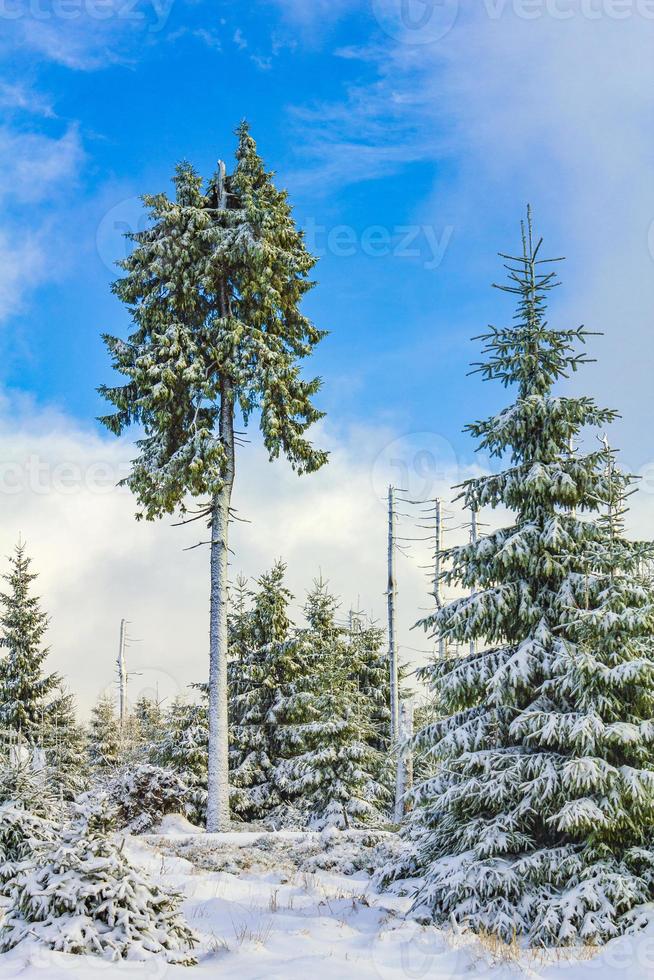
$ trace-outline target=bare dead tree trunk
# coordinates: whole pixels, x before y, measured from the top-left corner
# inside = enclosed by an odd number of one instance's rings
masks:
[[[388,608],[388,631],[391,709],[391,744],[394,745],[399,735],[399,722],[400,718],[396,629],[396,609],[397,587],[395,568],[395,492],[393,487],[389,487],[388,496],[388,588],[387,592]]]
[[[126,718],[127,682],[127,675],[125,659],[126,625],[125,619],[122,619],[120,628],[119,649],[117,661],[118,682],[119,694],[119,718],[121,729],[124,727]]]
[[[406,810],[406,797],[413,785],[413,752],[412,748],[413,730],[413,703],[407,700],[402,702],[400,713],[400,729],[396,751],[398,756],[396,774],[394,817],[395,822],[399,824],[402,820]]]
[[[398,824],[403,814],[404,798],[406,787],[406,775],[403,754],[401,750],[401,713],[400,709],[398,653],[396,631],[396,616],[397,584],[395,564],[396,546],[396,526],[395,489],[390,485],[388,495],[388,628],[390,683],[391,713],[391,750],[395,755],[396,779],[394,809],[395,819]]]
[[[442,609],[443,603],[441,584],[442,561],[443,539],[443,522],[442,503],[440,499],[436,499],[435,504],[435,545],[434,568],[434,595],[436,606],[438,610]],[[446,653],[446,643],[444,637],[440,636],[438,640],[438,653],[440,658],[443,659]]]
[[[478,522],[477,511],[473,508],[471,511],[471,544],[477,544],[478,540]],[[473,655],[476,653],[477,646],[476,642],[473,638],[470,642],[470,654]],[[474,594],[474,589],[472,589],[472,594]]]

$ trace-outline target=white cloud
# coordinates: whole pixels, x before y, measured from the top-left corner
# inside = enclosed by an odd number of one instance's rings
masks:
[[[185,691],[188,684],[205,678],[207,667],[208,555],[206,548],[183,551],[207,536],[200,523],[174,529],[169,521],[138,523],[134,520],[135,503],[129,491],[115,488],[115,482],[125,473],[133,448],[127,441],[107,438],[52,410],[37,410],[28,400],[0,400],[0,437],[3,447],[0,483],[3,516],[0,555],[8,554],[21,534],[40,574],[37,588],[51,617],[51,666],[63,672],[85,711],[113,680],[120,619],[127,618],[135,641],[129,652],[132,696],[157,689],[167,699]],[[239,516],[252,522],[232,525],[232,572],[256,577],[278,558],[288,561],[288,582],[296,598],[292,613],[300,620],[304,591],[320,572],[343,599],[343,618],[351,604],[386,622],[386,483],[402,481],[413,498],[443,497],[449,518],[446,544],[466,539],[465,516],[452,501],[451,485],[480,470],[459,464],[453,449],[435,432],[398,436],[389,430],[362,427],[339,437],[324,428],[317,441],[331,450],[331,463],[317,474],[299,478],[284,463],[269,464],[256,441],[240,453],[235,501]],[[398,558],[399,634],[403,659],[411,664],[423,663],[432,644],[422,631],[410,629],[430,606],[428,568],[433,550],[431,541],[404,542],[411,552]],[[636,497],[628,529],[635,534],[651,534],[654,505],[651,479]],[[401,516],[398,532],[401,537],[429,537],[429,532],[414,525],[432,521],[433,515],[400,503]],[[481,518],[489,526],[498,519],[490,512]]]
[[[16,46],[31,51],[45,60],[76,70],[93,70],[116,61],[118,57],[107,43],[114,30],[99,22],[89,22],[85,17],[82,25],[55,18],[45,21],[34,20],[29,17],[20,22],[19,29],[16,33]]]
[[[54,193],[61,192],[62,188],[76,181],[84,156],[77,127],[72,126],[59,138],[52,138],[39,133],[27,133],[0,127],[0,154],[5,162],[0,178],[0,199],[11,197],[12,203],[33,203],[51,199]]]
[[[175,530],[168,521],[141,524],[134,521],[135,502],[128,491],[112,488],[124,472],[133,449],[127,441],[105,438],[53,411],[38,411],[29,403],[12,399],[0,405],[0,437],[3,447],[0,483],[3,516],[0,555],[8,554],[21,533],[40,575],[38,589],[51,616],[51,665],[64,673],[86,709],[112,680],[120,618],[128,618],[136,642],[130,651],[133,694],[159,684],[161,696],[169,697],[207,675],[208,557],[206,549],[182,550],[207,536],[199,523]],[[399,476],[399,463],[414,492],[450,494],[448,487],[459,475],[452,449],[430,434],[397,441],[389,431],[361,428],[340,439],[324,430],[319,441],[333,451],[330,464],[318,474],[299,478],[284,463],[268,464],[256,442],[242,449],[235,498],[238,515],[253,522],[233,524],[233,571],[256,577],[280,557],[288,562],[290,587],[297,597],[293,611],[300,618],[304,591],[320,572],[343,598],[343,616],[352,603],[384,620],[386,604],[386,482]],[[418,567],[428,560],[430,543],[416,543],[411,557],[399,559],[400,637],[405,658],[422,659],[409,648],[427,649],[430,644],[421,632],[409,629],[429,603],[427,573]],[[418,447],[437,452],[426,484],[423,464],[414,469]],[[406,535],[421,535],[403,518],[401,527]]]
[[[4,163],[0,179],[0,309],[0,323],[22,308],[27,293],[43,282],[56,276],[65,260],[59,224],[56,217],[57,205],[66,200],[70,191],[76,184],[84,156],[78,131],[72,125],[59,139],[37,133],[21,131],[4,126],[0,128],[0,150]],[[40,205],[37,212],[33,207],[34,203]]]
[[[38,234],[25,234],[15,230],[10,233],[0,228],[0,323],[20,309],[25,291],[41,281],[47,274],[48,265],[43,240]]]
[[[369,44],[339,52],[361,62],[361,81],[348,87],[340,101],[295,107],[299,147],[308,164],[299,176],[317,193],[352,182],[397,173],[418,160],[447,165],[447,182],[436,179],[432,198],[418,205],[419,221],[450,224],[474,263],[479,260],[479,242],[495,235],[498,249],[511,247],[526,201],[532,201],[539,227],[545,229],[547,250],[570,257],[562,272],[565,288],[556,296],[556,317],[575,325],[582,322],[606,335],[590,341],[599,366],[582,373],[579,383],[622,410],[625,420],[615,437],[637,468],[653,455],[651,443],[643,434],[643,419],[654,414],[654,390],[650,378],[654,352],[651,312],[654,307],[654,184],[652,180],[654,80],[654,20],[641,15],[642,3],[621,4],[625,19],[617,19],[608,0],[529,3],[511,0],[459,6],[458,17],[446,34],[432,43],[418,43],[416,33],[393,31],[400,0],[375,0]],[[457,3],[449,0],[442,6],[443,16]]]
[[[20,83],[0,82],[0,107],[6,110],[22,111],[30,114],[47,118],[53,118],[55,114],[50,100],[28,87]]]
[[[190,38],[198,40],[210,48],[217,52],[221,52],[223,48],[223,39],[219,31],[212,29],[207,29],[203,28],[193,29],[183,26],[166,35],[166,40],[170,43],[174,43],[182,38]]]
[[[7,5],[3,18],[3,34],[0,38],[0,51],[9,52],[14,56],[22,52],[35,53],[43,59],[74,70],[91,71],[119,62],[128,63],[138,56],[145,43],[153,43],[164,35],[175,0],[70,0],[65,4],[47,0],[35,4],[28,0],[17,0]]]

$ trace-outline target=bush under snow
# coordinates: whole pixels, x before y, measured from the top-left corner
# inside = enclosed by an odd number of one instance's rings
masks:
[[[63,829],[60,844],[35,840],[30,853],[19,846],[15,856],[25,858],[15,865],[5,887],[9,907],[0,930],[0,951],[6,952],[26,941],[36,941],[53,950],[73,954],[93,954],[112,961],[122,959],[143,960],[161,956],[170,962],[186,965],[195,962],[192,951],[198,940],[183,920],[179,910],[180,898],[176,893],[162,890],[131,864],[121,847],[98,828],[99,814],[85,812]],[[15,815],[7,810],[5,817],[8,832]],[[0,812],[0,835],[3,826]]]
[[[127,828],[131,834],[148,833],[167,815],[174,813],[181,813],[188,817],[195,813],[191,789],[183,778],[173,770],[157,766],[144,764],[132,770],[124,770],[108,782],[106,789],[109,798],[115,809],[118,828]]]

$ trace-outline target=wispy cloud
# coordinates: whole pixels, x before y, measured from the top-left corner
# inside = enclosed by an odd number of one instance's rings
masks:
[[[42,281],[48,275],[47,249],[44,234],[40,232],[27,232],[15,227],[4,229],[0,228],[0,323],[21,309],[25,292]]]
[[[212,28],[193,28],[186,26],[182,26],[167,35],[167,42],[173,43],[183,38],[193,39],[201,42],[218,53],[223,50],[223,38],[219,30]]]
[[[85,156],[79,129],[74,123],[58,124],[52,98],[29,83],[37,65],[55,64],[74,71],[92,71],[120,61],[128,61],[165,32],[173,0],[82,0],[63,5],[56,0],[33,3],[29,0],[16,0],[0,11],[0,108],[4,116],[0,129],[0,153],[4,162],[0,178],[0,323],[23,309],[26,297],[35,295],[38,285],[60,275],[64,267],[72,261],[73,243],[66,229],[66,210],[83,207],[80,201]]]
[[[519,17],[510,3],[491,4],[487,1],[460,15],[445,36],[427,44],[405,42],[384,32],[381,19],[369,19],[369,42],[336,49],[336,55],[361,64],[361,82],[347,85],[342,98],[308,106],[300,102],[295,110],[308,138],[308,151],[315,157],[322,155],[329,170],[334,151],[343,162],[342,179],[358,179],[365,167],[356,166],[359,153],[368,166],[375,151],[384,170],[395,149],[399,165],[403,150],[407,164],[418,158],[440,160],[445,154],[471,153],[487,172],[501,165],[517,170],[532,152],[544,152],[564,163],[583,152],[603,151],[594,163],[605,171],[619,155],[627,160],[633,148],[639,153],[649,141],[649,127],[641,125],[654,100],[651,83],[654,78],[654,62],[648,56],[654,36],[654,23],[635,16],[625,21],[577,18],[564,22],[545,15],[535,20]],[[617,80],[601,66],[619,63],[623,66]],[[616,132],[629,136],[627,142],[613,138]],[[387,6],[398,7],[398,0],[382,0]]]
[[[236,28],[233,35],[233,39],[234,43],[240,50],[244,50],[248,48],[248,42],[241,28]]]
[[[342,17],[358,9],[368,7],[369,0],[313,0],[309,2],[305,0],[271,0],[279,9],[283,16],[293,23],[313,29],[337,21]]]
[[[51,138],[39,133],[26,133],[0,127],[0,154],[5,162],[0,177],[0,201],[10,197],[12,204],[32,203],[46,200],[61,187],[62,182],[74,180],[83,160],[83,153],[79,132],[75,126],[70,126],[61,138]]]
[[[436,41],[419,45],[384,28],[384,18],[371,19],[368,44],[340,49],[360,77],[345,88],[341,98],[309,105],[298,100],[292,114],[298,131],[299,178],[316,193],[375,177],[402,172],[415,161],[431,161],[439,174],[446,164],[447,179],[436,178],[431,199],[420,203],[420,220],[448,218],[471,258],[492,229],[498,247],[504,246],[527,201],[533,202],[539,219],[555,235],[551,247],[572,257],[564,273],[567,289],[557,299],[558,311],[572,322],[587,322],[606,334],[592,343],[600,363],[581,380],[624,410],[625,420],[617,437],[638,467],[651,455],[642,438],[642,418],[654,414],[654,393],[650,378],[654,347],[651,313],[654,305],[654,183],[652,179],[654,84],[654,21],[638,15],[638,3],[620,21],[608,15],[609,5],[598,4],[599,15],[583,16],[588,4],[570,4],[571,16],[564,20],[551,16],[552,4],[530,4],[531,17],[522,16],[520,3],[485,2],[461,9],[450,30]]]
[[[32,115],[47,118],[53,118],[55,114],[50,99],[21,83],[12,83],[0,81],[0,107],[7,112],[22,112]]]
[[[55,0],[46,0],[36,5],[27,0],[17,0],[11,7],[11,14],[0,15],[4,32],[0,40],[0,52],[14,56],[24,53],[35,53],[43,59],[75,70],[88,71],[95,70],[117,62],[129,62],[139,55],[144,40],[151,43],[164,36],[175,0],[103,0],[99,2],[80,0],[65,7]]]
[[[102,436],[56,411],[44,410],[12,397],[0,401],[0,437],[3,447],[0,475],[4,549],[22,534],[41,574],[37,586],[51,617],[52,665],[66,674],[86,709],[113,680],[116,636],[121,617],[132,621],[133,634],[143,640],[131,650],[132,696],[159,683],[161,697],[171,697],[207,675],[207,594],[208,554],[206,548],[183,552],[203,537],[197,525],[173,529],[168,521],[136,524],[132,494],[115,486],[135,452],[129,441]],[[254,522],[233,524],[231,574],[258,575],[280,557],[288,561],[290,587],[294,594],[293,615],[300,619],[305,590],[320,572],[343,599],[343,617],[351,604],[383,620],[385,611],[386,559],[386,485],[403,461],[422,490],[424,473],[411,473],[417,445],[380,426],[339,433],[324,428],[315,438],[332,452],[329,466],[313,476],[298,478],[285,463],[269,463],[257,437],[241,454],[235,499],[238,515]],[[420,566],[426,560],[421,552],[400,560],[400,639],[404,658],[411,663],[425,658],[415,650],[431,648],[425,635],[410,629],[428,602],[429,580]],[[451,451],[446,453],[428,489],[449,495],[449,486],[461,476]],[[423,449],[433,450],[438,440],[425,433]],[[89,651],[93,651],[93,669],[89,670]]]
[[[77,182],[84,155],[77,127],[71,126],[60,138],[48,137],[40,133],[16,131],[6,126],[0,129],[0,153],[5,163],[0,178],[0,324],[21,309],[25,295],[41,283],[59,274],[62,254],[60,229],[56,209],[67,201]]]

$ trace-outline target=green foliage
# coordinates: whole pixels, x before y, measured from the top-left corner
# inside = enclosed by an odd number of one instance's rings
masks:
[[[29,749],[25,749],[19,756],[17,753],[0,767],[0,803],[6,804],[28,810],[34,817],[55,820],[61,816],[62,807],[58,789],[51,769],[39,764],[39,753],[36,749],[36,759]]]
[[[135,328],[127,341],[105,335],[115,369],[127,378],[127,384],[99,389],[117,411],[101,420],[117,435],[136,422],[146,431],[139,443],[139,454],[125,483],[133,490],[148,520],[184,507],[186,497],[215,496],[225,479],[229,448],[216,433],[222,409],[231,414],[239,407],[245,424],[257,410],[264,442],[272,459],[283,453],[300,472],[314,471],[326,461],[325,453],[315,450],[305,437],[306,429],[322,415],[311,403],[320,381],[302,379],[299,366],[323,336],[299,310],[300,301],[312,284],[307,277],[315,261],[306,250],[302,235],[295,226],[286,194],[275,189],[272,175],[265,170],[246,125],[239,129],[235,172],[225,179],[219,171],[206,186],[189,164],[176,168],[174,201],[163,194],[143,198],[152,221],[149,229],[129,236],[135,249],[121,265],[126,275],[113,286],[116,294],[129,308]]]
[[[273,710],[276,727],[276,759],[275,780],[281,796],[295,801],[307,814],[310,825],[320,829],[331,825],[345,830],[351,826],[383,823],[389,800],[388,788],[383,784],[385,756],[376,746],[381,734],[376,724],[380,707],[362,688],[361,658],[363,647],[359,646],[359,659],[352,658],[347,640],[348,630],[336,622],[338,602],[321,579],[306,597],[305,614],[308,625],[297,638],[304,668],[304,675],[288,677],[280,687]],[[363,679],[371,677],[365,670]]]
[[[163,891],[129,861],[122,848],[84,816],[76,818],[63,828],[58,842],[35,841],[29,851],[19,847],[25,858],[14,866],[13,873],[4,886],[8,907],[0,929],[0,951],[6,952],[34,939],[50,949],[71,954],[95,955],[107,960],[146,960],[159,957],[172,963],[191,965],[196,961],[192,951],[199,940],[185,923],[180,913],[181,895]],[[3,813],[0,807],[0,844],[3,830]]]
[[[139,764],[148,764],[152,759],[153,753],[166,734],[166,716],[161,704],[147,696],[142,696],[136,703],[129,719],[130,745],[128,753],[133,760]]]
[[[591,398],[556,394],[553,387],[587,360],[576,348],[587,337],[583,329],[552,329],[545,319],[546,296],[558,284],[532,235],[531,222],[523,233],[523,255],[507,258],[510,284],[503,288],[519,298],[514,325],[484,335],[486,359],[479,372],[517,390],[515,403],[490,419],[468,427],[484,449],[505,462],[505,470],[465,482],[461,494],[468,509],[503,506],[514,512],[514,524],[447,553],[446,581],[467,593],[428,618],[425,627],[458,644],[480,641],[477,652],[435,661],[422,674],[433,691],[435,716],[417,736],[417,747],[429,764],[415,793],[415,808],[406,832],[414,850],[403,868],[425,878],[416,902],[442,923],[454,920],[510,941],[518,934],[535,944],[601,943],[639,923],[639,905],[653,898],[654,854],[649,851],[654,823],[654,661],[651,642],[654,625],[654,594],[641,569],[653,556],[653,546],[625,540],[619,522],[631,481],[617,472],[610,449],[581,452],[572,448],[585,427],[605,426],[616,413],[597,407]]]
[[[98,701],[92,710],[89,738],[89,755],[91,763],[99,773],[107,773],[119,765],[122,759],[123,749],[121,733],[114,700],[110,695],[105,694]]]
[[[106,789],[109,801],[115,810],[118,827],[135,834],[152,832],[165,815],[176,813],[195,816],[193,790],[181,773],[177,773],[172,770],[149,764],[142,764],[123,769],[108,782]]]
[[[46,845],[54,846],[57,836],[57,825],[45,816],[35,814],[19,803],[4,801],[0,802],[0,893],[5,899],[9,892],[8,886],[20,866],[30,861],[36,850]]]
[[[87,788],[90,775],[88,751],[88,735],[85,729],[77,720],[75,700],[73,695],[61,689],[51,704],[46,723],[41,733],[41,744],[45,752],[55,791],[62,794],[65,799],[71,800]]]
[[[388,705],[383,702],[388,688],[388,674],[380,648],[381,633],[360,623],[354,631],[336,624],[337,602],[321,581],[308,596],[306,608],[307,627],[300,629],[290,621],[288,607],[293,598],[284,584],[286,567],[281,562],[258,580],[249,609],[241,603],[239,614],[232,619],[232,650],[236,655],[230,666],[230,719],[232,728],[231,779],[233,809],[243,820],[264,819],[277,826],[281,823],[348,826],[355,823],[380,822],[389,795],[383,781],[385,756],[380,749],[387,741]]]
[[[199,703],[176,699],[165,714],[162,734],[160,740],[152,747],[151,760],[154,765],[171,769],[182,777],[188,788],[187,801],[184,811],[189,818],[195,822],[200,823],[204,821],[206,813],[208,756],[208,722],[206,694]]]
[[[265,816],[281,802],[272,780],[275,752],[273,741],[274,723],[271,714],[283,672],[294,674],[302,669],[296,658],[296,647],[291,636],[292,624],[289,617],[288,607],[293,598],[284,583],[286,566],[279,561],[269,573],[264,574],[257,582],[257,590],[250,595],[252,609],[245,611],[242,601],[240,611],[230,620],[230,650],[235,656],[229,666],[230,698],[230,763],[231,803],[235,814],[245,820],[259,819]]]
[[[8,651],[0,662],[0,726],[19,734],[32,743],[36,743],[50,706],[50,696],[61,682],[57,674],[44,675],[43,666],[49,652],[43,645],[49,617],[41,610],[39,599],[32,595],[31,585],[38,576],[30,571],[31,559],[27,557],[24,543],[18,542],[14,555],[9,558],[10,571],[3,576],[8,590],[0,596],[2,607],[0,626]]]
[[[368,710],[371,733],[369,740],[373,748],[383,752],[388,752],[390,748],[390,671],[386,631],[358,614],[350,614],[350,625],[347,635],[347,656],[349,680],[356,685],[360,694],[369,704]],[[406,681],[406,669],[400,668],[400,690]]]

